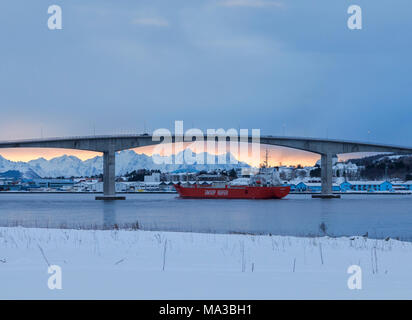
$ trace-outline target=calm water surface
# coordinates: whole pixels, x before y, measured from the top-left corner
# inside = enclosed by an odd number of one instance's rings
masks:
[[[330,236],[364,235],[368,231],[369,237],[382,238],[389,236],[412,241],[412,195],[343,195],[341,199],[313,199],[308,195],[290,195],[282,200],[198,200],[180,199],[174,194],[126,194],[127,200],[107,202],[94,200],[94,194],[8,194],[2,193],[0,197],[0,226],[53,227],[84,228],[111,228],[116,224],[120,227],[130,226],[138,222],[140,228],[148,230],[183,231],[228,233],[236,232],[301,236],[323,234],[319,227],[323,222]]]

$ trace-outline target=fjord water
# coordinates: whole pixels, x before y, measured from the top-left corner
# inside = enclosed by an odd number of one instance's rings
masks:
[[[225,233],[242,233],[305,236],[325,235],[322,229],[330,236],[347,236],[368,234],[372,238],[398,237],[404,240],[412,241],[412,195],[343,195],[341,199],[311,199],[310,195],[290,195],[281,200],[211,200],[181,199],[175,194],[126,194],[127,201],[96,201],[94,194],[15,194],[1,193],[0,198],[0,226],[13,226],[63,228],[92,228],[101,229],[117,227],[135,227],[137,222],[140,229],[147,230],[179,231]],[[319,228],[322,223],[325,228]]]

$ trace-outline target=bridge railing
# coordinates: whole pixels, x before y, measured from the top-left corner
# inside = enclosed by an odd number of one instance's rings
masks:
[[[134,134],[99,135],[77,136],[58,137],[38,138],[28,139],[8,140],[4,140],[0,141],[0,145],[10,144],[17,143],[29,143],[61,141],[72,140],[100,139],[122,138],[145,137],[152,137],[152,134],[147,133],[143,133],[137,134],[138,133]],[[319,142],[328,142],[348,144],[356,144],[360,145],[380,147],[384,148],[388,148],[411,150],[412,154],[412,147],[408,147],[396,145],[378,143],[374,143],[363,141],[356,141],[333,139],[328,139],[308,137],[306,138],[302,137],[280,136],[265,135],[260,137],[260,139],[268,139],[291,140],[297,140]]]
[[[151,137],[151,134],[120,134],[118,135],[99,135],[79,136],[75,136],[57,137],[39,138],[27,139],[5,140],[0,140],[0,144],[20,143],[41,142],[58,141],[73,140],[96,139],[120,138],[125,137]]]

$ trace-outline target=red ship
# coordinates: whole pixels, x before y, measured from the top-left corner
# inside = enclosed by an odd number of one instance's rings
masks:
[[[179,183],[174,185],[176,190],[182,198],[193,198],[216,199],[281,199],[290,193],[290,186],[285,186],[281,185],[278,173],[270,168],[265,168],[260,170],[260,174],[247,178],[243,178],[237,179],[229,183],[214,183],[211,185],[195,183],[183,185]]]
[[[194,198],[217,199],[281,199],[290,193],[290,186],[235,186],[215,187],[205,186],[196,184],[192,186],[186,186],[186,187],[176,184],[174,186],[181,198]]]

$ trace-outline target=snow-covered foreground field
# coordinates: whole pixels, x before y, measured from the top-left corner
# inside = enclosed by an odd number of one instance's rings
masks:
[[[5,299],[64,299],[68,298],[87,299],[304,299],[332,299],[395,298],[412,299],[412,243],[393,240],[386,241],[361,238],[298,238],[294,237],[208,234],[113,230],[108,231],[18,228],[0,228],[0,298]],[[362,270],[362,290],[349,290],[347,283],[350,276],[346,271],[350,265],[359,265]],[[50,290],[48,286],[48,264],[61,266],[62,289]]]

